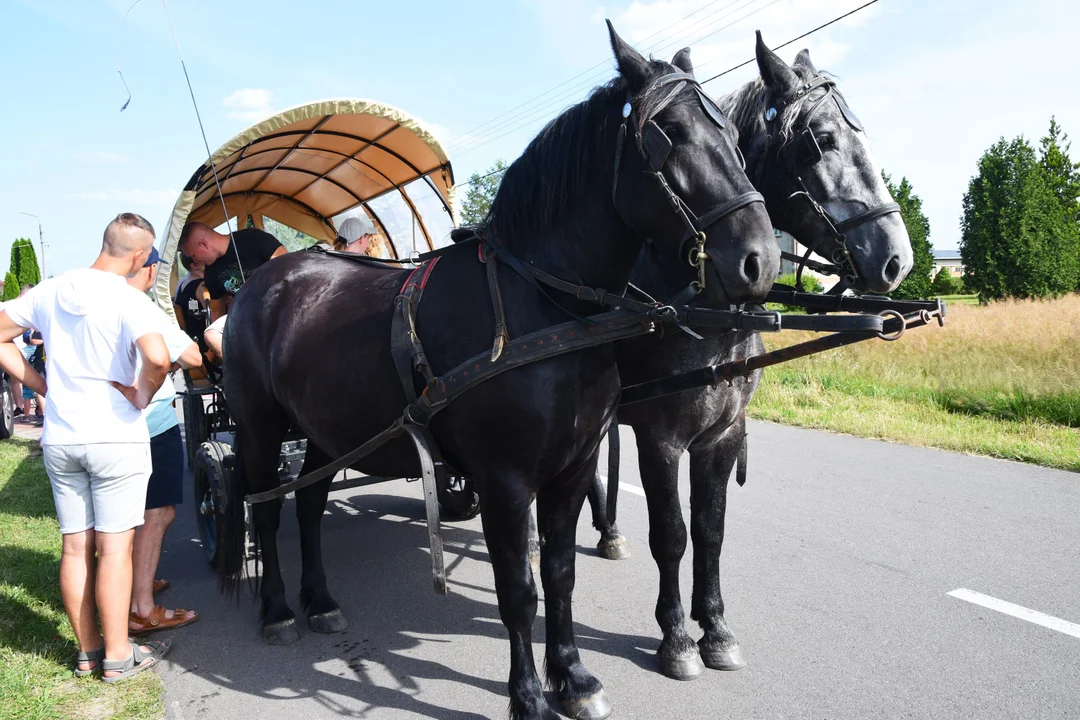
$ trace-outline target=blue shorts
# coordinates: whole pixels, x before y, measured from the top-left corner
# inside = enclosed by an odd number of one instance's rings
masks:
[[[179,426],[174,426],[150,439],[150,451],[152,463],[152,471],[147,488],[145,510],[182,504],[183,496],[184,454]]]
[[[22,386],[22,398],[25,399],[31,400],[35,398],[36,394],[34,391],[24,384]]]

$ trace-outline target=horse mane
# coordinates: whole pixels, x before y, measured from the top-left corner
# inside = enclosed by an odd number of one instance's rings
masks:
[[[766,111],[771,107],[776,107],[774,93],[767,87],[760,76],[717,101],[721,109],[735,124],[741,133],[749,133],[755,138],[764,140],[764,150],[768,150],[772,137],[768,132],[765,116]],[[794,126],[801,114],[804,106],[809,102],[815,101],[827,90],[820,88],[778,110],[779,114],[778,151],[789,144],[794,136]],[[829,73],[816,71],[801,65],[790,67],[804,84],[820,76],[834,77]],[[832,91],[842,99],[843,95],[835,87]]]
[[[500,239],[521,238],[537,230],[551,226],[576,209],[575,203],[588,196],[610,197],[610,184],[600,188],[596,181],[596,175],[613,173],[615,127],[622,121],[617,109],[627,100],[628,86],[626,80],[619,75],[606,84],[595,88],[585,100],[569,108],[552,120],[539,132],[522,153],[506,170],[487,215],[476,229],[494,231]],[[670,92],[666,89],[645,93],[632,99],[639,118]],[[674,70],[666,63],[651,61],[650,66],[657,76]]]

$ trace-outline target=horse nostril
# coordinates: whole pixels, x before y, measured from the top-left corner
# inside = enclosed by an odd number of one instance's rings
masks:
[[[759,280],[761,276],[761,268],[760,257],[758,253],[754,252],[749,254],[744,261],[743,272],[746,279],[752,284],[756,284]]]
[[[884,269],[883,278],[890,284],[894,282],[899,276],[901,269],[901,264],[899,256],[894,255],[888,262]]]

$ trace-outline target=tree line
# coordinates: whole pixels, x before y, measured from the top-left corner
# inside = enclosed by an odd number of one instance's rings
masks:
[[[984,300],[1012,297],[1025,298],[1053,297],[1080,289],[1080,165],[1070,160],[1068,136],[1052,117],[1049,130],[1037,150],[1023,135],[1008,141],[1003,137],[983,154],[978,164],[978,172],[970,181],[963,205],[961,255],[964,266],[964,283]]]
[[[41,281],[40,270],[33,243],[29,238],[19,238],[14,241],[11,248],[10,262],[9,269],[4,278],[3,294],[1,300],[5,302],[17,298],[22,287],[28,284],[35,285]]]

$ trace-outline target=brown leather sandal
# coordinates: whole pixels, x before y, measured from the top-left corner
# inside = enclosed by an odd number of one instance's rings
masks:
[[[196,612],[191,618],[187,617],[187,610],[180,608],[173,609],[173,618],[166,617],[166,608],[156,604],[150,614],[145,617],[141,617],[135,612],[129,613],[129,632],[133,635],[143,635],[158,631],[176,628],[192,624],[200,618]]]
[[[170,581],[161,579],[157,579],[153,581],[152,590],[152,594],[156,595],[157,594],[164,591],[170,586]]]

